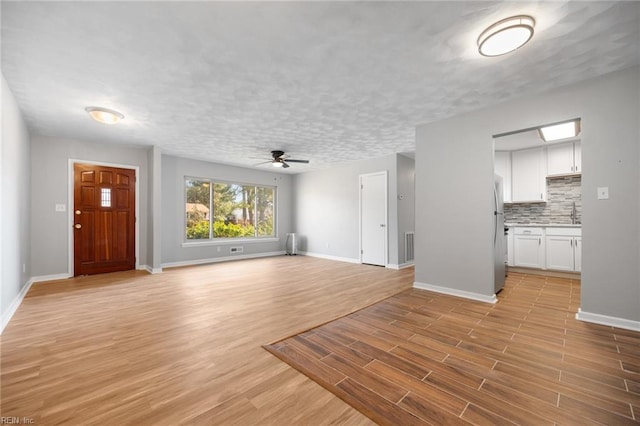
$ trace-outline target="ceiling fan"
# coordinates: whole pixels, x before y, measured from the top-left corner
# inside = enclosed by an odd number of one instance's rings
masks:
[[[286,168],[290,167],[289,163],[303,163],[308,164],[310,160],[304,160],[294,159],[288,158],[284,151],[279,150],[270,151],[273,159],[259,164],[271,163],[273,167]]]

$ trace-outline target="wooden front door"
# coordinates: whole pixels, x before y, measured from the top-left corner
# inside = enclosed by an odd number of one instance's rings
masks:
[[[74,275],[77,276],[135,269],[135,170],[86,164],[74,164]]]

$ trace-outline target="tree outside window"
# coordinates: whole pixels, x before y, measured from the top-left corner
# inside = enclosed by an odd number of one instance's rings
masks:
[[[221,183],[190,179],[186,179],[186,238],[190,240],[196,239],[274,237],[274,202],[275,188],[229,183]]]

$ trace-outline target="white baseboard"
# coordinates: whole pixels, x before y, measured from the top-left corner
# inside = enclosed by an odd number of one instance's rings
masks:
[[[152,268],[151,266],[147,265],[140,265],[136,268],[139,270],[145,270],[151,274],[155,274],[162,273],[162,268]]]
[[[2,315],[0,326],[0,336],[4,330],[22,302],[25,296],[35,281],[32,278],[23,286],[19,293],[12,302],[6,311]]]
[[[388,264],[387,263],[386,268],[397,270],[404,269],[415,265],[414,264],[413,262],[407,262],[409,263],[397,264]]]
[[[67,273],[62,273],[60,274],[55,274],[39,276],[32,277],[31,281],[35,283],[47,281],[51,281],[58,280],[67,279],[72,277],[73,276]]]
[[[414,282],[413,287],[419,289],[431,291],[463,298],[470,299],[487,303],[496,303],[498,299],[495,294],[491,296],[489,296],[477,293],[460,290],[428,284],[419,282]]]
[[[577,320],[609,326],[636,331],[640,331],[640,321],[629,320],[627,319],[586,312],[579,308],[576,317]]]
[[[313,257],[319,258],[344,262],[351,263],[357,263],[357,264],[361,263],[359,259],[348,258],[329,255],[317,253],[309,252],[299,252],[300,255],[308,256]]]
[[[185,261],[163,263],[161,268],[167,268],[198,265],[229,261],[237,260],[258,258],[265,257],[270,257],[284,255],[286,251],[278,251],[276,252],[269,252],[263,253],[247,254],[228,256],[212,258],[191,260]]]

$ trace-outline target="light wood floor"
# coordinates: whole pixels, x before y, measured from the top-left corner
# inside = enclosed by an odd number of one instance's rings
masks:
[[[350,315],[268,346],[271,352],[306,374],[380,424],[391,425],[465,424],[584,425],[598,424],[615,425],[640,423],[640,333],[578,322],[573,318],[579,302],[579,283],[568,279],[510,274],[506,287],[499,295],[499,302],[494,305],[418,290],[408,290]]]
[[[463,401],[467,416],[440,418],[484,424],[508,419],[516,423],[531,423],[567,407],[582,413],[579,420],[612,424],[637,422],[640,415],[640,337],[637,333],[578,322],[572,318],[579,303],[579,284],[565,280],[512,274],[497,305],[485,305],[411,289],[413,269],[398,271],[311,258],[285,256],[169,270],[159,275],[131,272],[35,284],[2,336],[1,373],[1,416],[30,417],[39,425],[69,424],[73,425],[274,424],[280,425],[373,424],[367,417],[260,347],[354,312],[399,292],[405,304],[428,302],[435,313],[450,315],[441,327],[433,327],[435,353],[447,347],[457,355],[448,357],[448,368],[426,376],[445,389],[438,406],[451,412],[453,401]],[[481,374],[482,358],[500,357],[500,362],[493,363],[494,374],[472,391],[448,378],[446,372],[459,369],[461,382]],[[473,407],[468,403],[473,392],[487,392],[493,408]],[[550,383],[558,382],[565,394],[556,393],[555,409]],[[367,321],[362,312],[354,314],[348,321]],[[413,344],[426,344],[428,340],[415,337]],[[406,400],[415,409],[418,397]],[[531,401],[521,396],[532,392],[535,400]],[[414,363],[418,369],[436,368]],[[390,370],[381,362],[378,371]],[[559,417],[558,424],[572,423]],[[452,338],[462,342],[454,348]]]
[[[37,425],[79,425],[272,424],[276,425],[373,424],[370,420],[323,388],[264,350],[261,346],[343,316],[410,287],[413,281],[413,269],[399,271],[300,256],[290,257],[284,256],[168,270],[158,276],[134,271],[34,284],[2,335],[0,415],[32,418]]]

